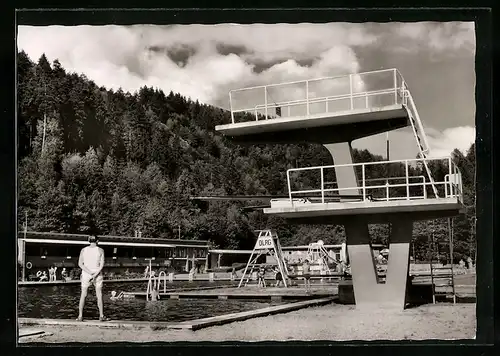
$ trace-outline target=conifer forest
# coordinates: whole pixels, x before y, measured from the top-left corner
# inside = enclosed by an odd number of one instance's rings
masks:
[[[322,239],[326,244],[341,243],[345,238],[342,226],[288,224],[284,219],[266,215],[262,211],[242,209],[246,205],[260,205],[258,201],[221,201],[199,202],[189,197],[203,195],[288,195],[286,169],[307,166],[333,165],[331,154],[322,146],[310,144],[239,146],[215,131],[215,125],[230,123],[230,112],[183,97],[182,93],[165,93],[160,90],[144,87],[133,94],[101,88],[83,75],[66,71],[57,60],[50,64],[43,54],[35,64],[24,52],[18,52],[17,126],[18,192],[18,230],[22,231],[26,221],[28,231],[74,233],[85,234],[95,230],[102,235],[132,236],[139,229],[143,237],[208,240],[213,247],[233,249],[251,249],[255,243],[255,230],[268,228],[276,230],[283,246],[304,245]],[[453,158],[461,171],[464,191],[465,213],[453,218],[454,260],[475,256],[475,148],[474,143],[465,153],[454,149]],[[414,222],[413,253],[418,260],[426,261],[429,257],[429,237],[432,233],[436,241],[448,241],[448,219]],[[373,224],[369,228],[374,243],[387,243],[389,226]],[[366,150],[354,150],[354,157],[357,162],[381,161],[385,159]],[[446,174],[447,167],[432,163],[431,169],[437,176]],[[372,178],[383,177],[383,172],[371,171]],[[306,178],[304,184],[314,186],[314,177]],[[443,247],[442,255],[445,261],[450,251]]]

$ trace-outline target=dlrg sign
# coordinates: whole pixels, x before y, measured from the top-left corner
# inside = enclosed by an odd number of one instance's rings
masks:
[[[273,241],[272,237],[261,237],[257,240],[256,244],[255,249],[265,249],[272,248],[273,246]]]

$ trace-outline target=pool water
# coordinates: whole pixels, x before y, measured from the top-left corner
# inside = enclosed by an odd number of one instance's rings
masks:
[[[103,284],[103,294],[104,312],[106,316],[114,320],[145,321],[154,321],[177,322],[215,316],[237,312],[253,310],[266,307],[285,304],[287,302],[277,301],[222,300],[204,299],[167,299],[156,302],[148,302],[143,299],[134,299],[134,298],[111,301],[110,296],[112,290],[117,292],[124,291],[130,292],[137,291],[145,291],[146,283],[127,283]],[[26,286],[18,288],[18,317],[65,319],[75,319],[78,315],[78,306],[80,295],[80,285],[69,285],[65,286]],[[98,319],[97,301],[94,288],[90,287],[87,296],[84,311],[84,319]],[[216,286],[218,282],[174,282],[167,285],[167,289],[174,289],[191,288],[203,286]],[[228,285],[228,282],[218,284]]]

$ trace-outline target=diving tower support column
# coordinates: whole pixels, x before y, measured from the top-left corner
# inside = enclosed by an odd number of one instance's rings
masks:
[[[361,309],[376,307],[394,308],[403,310],[405,308],[409,267],[409,254],[413,225],[413,220],[400,219],[392,222],[392,226],[389,246],[390,250],[386,279],[386,283],[381,283],[378,277],[370,241],[368,223],[359,215],[346,218],[344,223],[346,236],[346,241],[351,271],[356,308]],[[336,179],[340,194],[351,195],[360,195],[356,172],[354,166],[335,167]],[[332,156],[335,165],[349,165],[353,163],[351,142],[342,142],[344,143],[324,144]]]
[[[345,167],[336,167],[335,172],[339,189],[339,194],[344,195],[357,195],[361,194],[359,189],[352,189],[354,187],[358,187],[358,178],[355,169],[351,166]],[[324,146],[330,153],[334,161],[335,165],[352,165],[353,161],[352,154],[352,147],[350,142],[342,142],[340,143],[324,144]],[[343,187],[351,189],[342,189]]]

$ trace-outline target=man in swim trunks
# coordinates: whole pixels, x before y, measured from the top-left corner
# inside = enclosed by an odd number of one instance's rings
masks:
[[[104,253],[103,249],[97,246],[98,238],[96,235],[91,235],[88,240],[90,245],[83,248],[80,253],[79,262],[79,266],[82,270],[81,279],[81,296],[79,306],[79,314],[77,321],[83,321],[83,310],[88,288],[90,284],[94,284],[95,288],[99,312],[100,315],[99,320],[103,321],[110,320],[104,316],[103,311],[102,289],[103,279],[102,270],[104,266]]]

